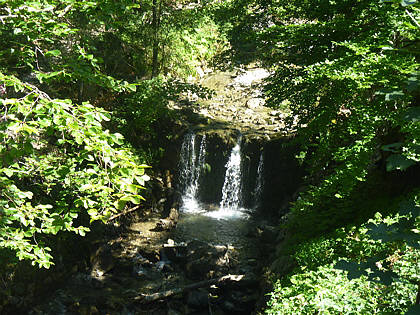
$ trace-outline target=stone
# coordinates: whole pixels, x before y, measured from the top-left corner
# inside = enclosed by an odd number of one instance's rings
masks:
[[[175,208],[171,208],[169,214],[168,218],[175,223],[177,223],[179,217],[179,213],[178,212]]]
[[[167,313],[167,315],[181,315],[183,314],[173,309],[169,309]]]
[[[230,313],[236,313],[237,311],[236,306],[235,308],[235,304],[229,301],[224,301],[221,305],[222,309]]]
[[[254,113],[255,112],[251,109],[249,108],[245,110],[244,114],[247,115],[253,115]]]
[[[277,239],[277,231],[276,227],[267,225],[265,225],[260,227],[261,231],[260,236],[261,241],[265,244],[272,244],[276,243]]]
[[[91,275],[95,277],[100,277],[114,268],[115,264],[115,260],[112,254],[111,247],[107,244],[100,246],[96,251],[90,258],[92,269]]]
[[[280,256],[271,264],[270,269],[273,272],[280,276],[286,275],[289,272],[296,266],[296,263],[291,256]]]
[[[175,226],[175,225],[171,220],[165,219],[160,219],[156,224],[154,230],[159,231],[165,231],[173,229]]]
[[[241,74],[234,79],[234,83],[238,84],[242,86],[250,86],[255,82],[261,81],[265,78],[267,78],[270,74],[266,69],[260,68],[256,68],[254,69],[250,69]]]
[[[186,275],[189,279],[196,280],[203,280],[207,278],[207,275],[211,269],[212,268],[211,263],[209,263],[208,259],[204,258],[202,258],[191,261],[188,262],[185,267],[186,269]]]
[[[255,109],[263,105],[264,105],[265,102],[264,99],[260,98],[250,98],[246,103],[246,107],[250,109]]]
[[[202,289],[197,289],[199,290],[195,290],[188,292],[187,297],[187,304],[192,307],[195,308],[199,308],[199,309],[208,307],[209,299],[209,294],[206,290]]]

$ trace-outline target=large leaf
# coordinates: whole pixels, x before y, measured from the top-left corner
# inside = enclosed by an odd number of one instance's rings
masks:
[[[405,314],[406,315],[416,315],[420,314],[420,305],[418,304],[411,306]]]
[[[393,154],[386,159],[387,163],[386,167],[387,171],[400,170],[405,170],[416,163],[415,161],[411,160],[400,154]]]
[[[419,122],[420,120],[420,107],[410,107],[412,108],[408,108],[404,114],[403,118],[407,121],[415,122]]]

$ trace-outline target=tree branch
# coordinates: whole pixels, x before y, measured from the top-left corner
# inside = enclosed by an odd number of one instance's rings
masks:
[[[148,295],[146,294],[142,294],[134,299],[140,301],[143,303],[150,303],[158,300],[163,299],[179,294],[199,288],[206,287],[216,284],[222,283],[228,281],[239,281],[243,279],[245,275],[228,275],[217,278],[198,282],[179,288],[176,288]]]
[[[139,205],[137,206],[136,206],[127,210],[122,212],[122,213],[117,214],[109,218],[108,221],[111,221],[121,216],[125,215],[138,209],[139,207],[140,209],[140,205]]]

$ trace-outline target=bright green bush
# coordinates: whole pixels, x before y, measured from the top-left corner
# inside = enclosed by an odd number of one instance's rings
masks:
[[[344,272],[333,269],[331,264],[326,266],[322,266],[313,271],[304,272],[291,276],[289,285],[281,284],[281,282],[276,283],[274,290],[271,294],[271,299],[268,304],[269,308],[265,313],[272,314],[374,314],[378,313],[376,310],[377,300],[379,295],[373,285],[364,279],[348,280]]]
[[[276,283],[270,299],[266,313],[279,315],[282,314],[404,314],[408,307],[414,302],[416,293],[414,284],[398,282],[393,284],[389,287],[369,281],[364,277],[349,280],[345,272],[333,268],[334,264],[329,264],[310,271],[303,270],[287,279]]]
[[[70,231],[83,236],[89,229],[84,221],[77,219],[88,214],[90,221],[99,220],[106,221],[113,213],[123,210],[127,203],[139,204],[143,197],[139,194],[149,176],[144,173],[145,165],[141,164],[129,149],[123,146],[123,137],[119,134],[113,134],[102,127],[102,122],[110,120],[110,114],[87,103],[77,105],[66,99],[53,99],[32,85],[25,83],[14,77],[0,72],[0,85],[3,89],[0,105],[2,116],[0,123],[0,247],[12,249],[20,259],[28,259],[42,267],[48,268],[52,263],[48,245],[45,241],[44,235],[54,235],[61,231]]]
[[[190,75],[194,77],[199,77],[198,69],[201,68],[202,71],[211,66],[212,59],[220,54],[229,47],[226,36],[220,31],[218,25],[207,14],[196,21],[193,27],[175,31],[175,30],[170,31],[169,38],[173,38],[170,45],[174,48],[166,53],[164,66],[167,72],[176,77],[186,77]]]

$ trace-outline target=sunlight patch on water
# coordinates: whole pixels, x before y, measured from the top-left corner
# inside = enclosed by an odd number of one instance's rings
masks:
[[[214,206],[211,210],[208,205],[200,203],[194,198],[184,197],[182,201],[182,205],[180,209],[182,212],[190,214],[199,214],[211,218],[219,220],[237,219],[241,218],[246,219],[250,217],[248,209],[242,208],[220,208],[214,209]]]
[[[182,200],[182,205],[180,210],[183,212],[196,214],[200,213],[204,213],[206,211],[199,202],[195,198],[191,197],[184,197]]]
[[[220,209],[216,211],[209,211],[204,213],[204,215],[212,218],[219,219],[230,219],[245,218],[249,218],[249,214],[244,211],[247,209],[238,209],[226,208],[224,209]]]

